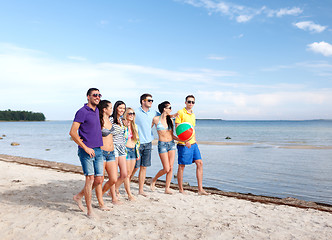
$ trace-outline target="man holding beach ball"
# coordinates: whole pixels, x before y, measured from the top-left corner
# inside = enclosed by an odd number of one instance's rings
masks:
[[[193,131],[192,137],[185,141],[179,141],[177,146],[178,152],[178,170],[177,177],[179,189],[179,193],[184,193],[183,184],[183,174],[185,166],[194,163],[196,164],[196,172],[198,187],[198,194],[203,195],[209,194],[204,190],[202,185],[203,175],[203,164],[200,152],[198,145],[196,141],[195,131]],[[178,111],[178,115],[175,120],[176,127],[185,122],[191,124],[194,128],[196,124],[196,119],[194,114],[193,109],[195,102],[195,97],[192,95],[188,95],[185,99],[185,104],[186,106],[182,109]]]

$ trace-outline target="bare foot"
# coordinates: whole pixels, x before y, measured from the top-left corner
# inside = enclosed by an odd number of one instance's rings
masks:
[[[129,201],[136,201],[136,199],[133,195],[129,195],[128,198]]]
[[[152,180],[151,179],[150,188],[152,191],[155,191],[155,183],[157,182],[155,182]]]
[[[172,191],[168,188],[164,190],[166,191],[163,193],[168,194],[173,194],[173,191]]]
[[[121,205],[124,203],[122,202],[117,199],[114,200],[112,200],[112,204],[117,205]]]
[[[138,194],[143,196],[145,197],[149,196],[143,191],[140,191]]]
[[[103,206],[99,206],[99,209],[102,211],[108,211],[112,210],[108,207],[104,205]]]
[[[188,195],[187,194],[184,190],[179,190],[180,193],[184,195]]]
[[[76,203],[80,210],[84,212],[85,210],[82,202],[82,198],[78,197],[80,196],[75,195],[74,194],[73,199]]]
[[[201,195],[210,195],[210,193],[208,193],[204,190],[200,191],[198,191],[198,194]]]
[[[98,220],[99,218],[99,216],[95,214],[95,213],[91,211],[92,212],[88,212],[87,217],[93,220]]]

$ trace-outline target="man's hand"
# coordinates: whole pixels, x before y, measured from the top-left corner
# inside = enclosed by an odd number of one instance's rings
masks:
[[[86,149],[84,149],[87,154],[92,158],[95,157],[95,152],[92,148],[86,147]]]
[[[185,143],[186,147],[191,148],[191,143],[189,142],[187,142]]]

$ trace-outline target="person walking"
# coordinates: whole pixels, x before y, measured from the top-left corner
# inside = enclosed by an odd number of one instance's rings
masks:
[[[189,165],[195,162],[196,166],[196,175],[198,186],[198,194],[203,195],[209,194],[204,190],[202,185],[203,175],[203,163],[202,159],[198,145],[196,141],[196,136],[194,132],[194,136],[188,141],[184,142],[179,141],[177,145],[178,153],[178,168],[177,177],[179,189],[179,193],[185,193],[183,187],[183,173],[186,165]],[[180,124],[184,122],[190,123],[194,128],[196,125],[196,118],[193,109],[195,102],[195,97],[192,95],[188,95],[185,99],[185,104],[186,106],[182,109],[178,111],[178,115],[175,120],[176,128]]]
[[[101,148],[100,148],[103,144],[101,128],[99,116],[99,111],[97,107],[100,101],[101,96],[102,96],[97,88],[90,88],[87,92],[87,97],[88,103],[78,110],[76,113],[69,133],[73,140],[78,146],[78,154],[85,177],[85,185],[81,192],[80,192],[73,197],[79,208],[83,211],[85,210],[82,203],[83,195],[85,199],[88,217],[94,218],[96,216],[92,209],[91,198],[92,200],[92,189],[102,184],[103,178],[103,158]],[[99,205],[102,210],[110,210],[104,204],[102,199],[103,198],[97,195],[100,205]]]

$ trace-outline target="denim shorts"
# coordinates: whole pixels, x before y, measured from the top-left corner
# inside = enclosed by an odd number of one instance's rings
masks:
[[[127,146],[126,150],[127,148],[127,153],[126,160],[135,160],[137,159],[136,152],[135,148],[128,148]]]
[[[176,146],[174,142],[174,140],[167,142],[158,141],[158,151],[159,155],[161,153],[166,153],[173,150],[175,151],[176,150]]]
[[[114,144],[114,149],[115,157],[127,156],[126,155],[126,149],[125,145],[121,144]]]
[[[178,153],[178,164],[183,165],[189,165],[193,163],[193,162],[197,160],[201,160],[201,156],[200,151],[197,144],[196,143],[192,145],[191,144],[191,148],[186,147],[185,145],[181,145],[179,144],[177,145]]]
[[[103,159],[106,163],[107,162],[115,161],[115,155],[114,151],[106,151],[102,150],[103,155]]]
[[[151,156],[152,146],[152,142],[148,143],[140,144],[139,152],[140,156],[140,159],[136,161],[136,163],[135,168],[139,168],[140,166],[147,167],[151,166]]]
[[[81,162],[83,172],[85,176],[92,176],[90,175],[99,176],[103,176],[103,167],[104,167],[102,150],[98,147],[99,148],[93,148],[95,155],[96,156],[91,158],[82,148],[78,148],[78,155]]]

